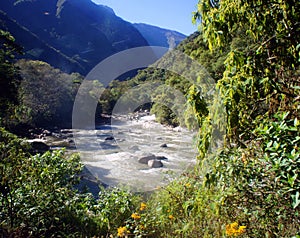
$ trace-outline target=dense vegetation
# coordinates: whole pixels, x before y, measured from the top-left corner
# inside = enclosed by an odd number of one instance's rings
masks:
[[[191,66],[191,60],[195,60],[216,82],[220,77],[224,70],[224,61],[229,49],[225,49],[223,53],[217,50],[211,52],[208,47],[204,42],[203,35],[198,32],[195,32],[180,44],[176,49],[175,55],[171,52],[167,53],[164,57],[148,68],[140,71],[135,77],[125,82],[113,82],[105,94],[106,99],[104,108],[109,109],[104,112],[110,114],[115,104],[125,91],[128,93],[130,100],[138,100],[135,95],[137,90],[133,90],[137,87],[146,87],[154,82],[164,87],[158,87],[152,92],[150,96],[152,104],[145,105],[145,108],[151,109],[151,113],[155,114],[157,121],[163,124],[175,126],[179,125],[190,128],[197,128],[192,117],[195,117],[193,112],[191,111],[190,104],[180,105],[181,101],[176,102],[177,98],[171,95],[177,90],[187,99],[189,90],[192,90],[194,84],[198,89],[202,82],[193,79],[199,75],[199,67],[195,67]],[[179,106],[186,113],[175,113],[175,108]],[[238,41],[242,44],[247,44],[243,38],[236,37],[236,41]],[[175,91],[166,89],[174,89]],[[181,72],[179,74],[174,72]]]
[[[62,73],[60,70],[52,68],[49,64],[39,61],[19,60],[15,65],[18,67],[20,75],[22,79],[19,90],[19,98],[22,105],[23,112],[23,116],[20,123],[29,124],[32,126],[51,127],[55,126],[64,127],[71,127],[71,119],[73,104],[79,85],[83,77],[76,73],[70,74]]]
[[[13,112],[16,104],[18,104],[18,98],[17,94],[18,88],[19,78],[16,72],[15,67],[12,61],[16,53],[20,53],[20,47],[17,46],[14,41],[14,38],[7,32],[0,30],[0,39],[1,43],[0,54],[0,69],[1,73],[0,90],[0,118],[2,122],[8,123],[14,113]]]
[[[79,176],[82,166],[77,155],[66,157],[63,151],[47,152],[43,154],[31,155],[28,152],[30,146],[2,128],[0,130],[0,148],[1,152],[0,177],[0,202],[1,206],[0,215],[0,231],[1,237],[87,237],[106,235],[108,233],[113,233],[131,213],[138,203],[138,198],[128,192],[120,189],[102,190],[97,201],[91,194],[78,193],[73,186],[79,182]]]
[[[208,112],[214,109],[202,98],[201,90],[181,76],[152,67],[142,71],[133,79],[126,82],[113,82],[100,100],[103,111],[112,111],[114,103],[125,91],[149,81],[157,80],[167,86],[180,90],[187,100],[185,118],[176,118],[171,110],[156,100],[151,109],[162,123],[191,126],[189,118],[194,116],[199,128],[198,163],[194,170],[176,179],[167,186],[156,190],[145,203],[139,196],[121,189],[100,190],[99,199],[73,189],[82,166],[77,156],[66,157],[62,151],[40,155],[31,155],[25,142],[3,129],[0,130],[0,193],[0,230],[5,236],[12,235],[16,237],[114,237],[267,237],[300,237],[300,180],[299,176],[300,160],[300,74],[300,5],[299,1],[237,1],[229,0],[211,1],[199,1],[197,10],[194,14],[194,20],[199,19],[199,33],[195,33],[179,46],[179,50],[189,55],[205,67],[214,79],[228,123],[222,123],[219,129],[225,131],[224,144],[217,150],[210,150],[212,135],[219,122]],[[19,61],[20,74],[24,79],[23,94],[29,108],[30,96],[25,86],[30,84],[31,70],[38,69],[34,76],[41,85],[48,83],[44,71],[53,81],[54,88],[74,88],[71,83],[62,86],[61,77],[68,78],[66,82],[81,82],[78,75],[63,75],[41,62]],[[9,33],[1,31],[1,85],[13,92],[21,88],[11,54],[16,48]],[[14,94],[2,93],[0,102],[2,124],[8,128],[6,122],[15,117],[21,102]],[[152,97],[172,100],[167,91],[157,90]],[[164,57],[158,64],[169,64],[170,58]],[[59,106],[48,115],[54,118],[59,111]],[[189,67],[186,61],[176,67]],[[63,93],[65,100],[69,100],[68,94]],[[32,110],[32,117],[38,115]]]

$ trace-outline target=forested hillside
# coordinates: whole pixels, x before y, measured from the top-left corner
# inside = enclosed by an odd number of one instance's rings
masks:
[[[4,237],[197,237],[283,237],[300,238],[300,180],[299,176],[300,156],[300,2],[296,0],[290,1],[242,1],[224,0],[216,1],[199,1],[193,17],[200,30],[186,39],[175,50],[191,57],[191,61],[184,58],[180,61],[175,61],[171,51],[151,67],[140,71],[137,76],[125,82],[113,81],[99,100],[101,112],[110,113],[121,95],[137,86],[156,81],[165,89],[176,88],[187,100],[180,118],[174,112],[177,100],[167,91],[162,91],[158,88],[151,94],[154,102],[143,106],[151,109],[159,121],[166,124],[186,126],[198,131],[198,153],[196,167],[174,179],[170,184],[145,195],[134,194],[125,189],[117,188],[102,188],[97,198],[84,191],[78,192],[73,186],[80,180],[81,163],[77,155],[68,156],[62,151],[33,154],[28,144],[8,131],[21,121],[32,121],[42,115],[45,123],[58,120],[57,116],[70,110],[72,99],[83,78],[77,74],[68,75],[41,61],[15,61],[15,56],[20,54],[21,50],[10,33],[1,30],[0,71],[0,114],[1,124],[0,141],[0,234]],[[193,82],[184,77],[197,73],[189,62],[196,61],[203,66],[215,83],[213,90],[219,93],[217,98],[205,98],[203,84],[197,84],[208,75],[202,74]],[[159,69],[158,65],[164,65],[188,71],[185,75]],[[215,129],[223,132],[223,142],[212,148]],[[44,98],[51,98],[51,107],[44,103]],[[34,97],[40,98],[40,103],[33,107]],[[60,97],[68,104],[60,105]],[[220,111],[216,108],[220,103],[224,110]],[[224,113],[226,121],[218,121]],[[93,81],[97,87],[103,87],[99,82]],[[89,90],[88,94],[93,98],[94,93]],[[42,86],[43,91],[34,91]],[[27,113],[24,119],[24,109]]]
[[[223,51],[210,51],[207,45],[204,41],[203,36],[200,32],[196,32],[181,42],[175,49],[175,58],[170,51],[164,57],[148,68],[140,71],[135,77],[125,82],[113,82],[105,94],[106,101],[100,101],[103,103],[106,113],[111,113],[114,104],[122,94],[126,91],[133,94],[135,93],[134,88],[138,86],[149,85],[146,83],[157,82],[180,91],[187,99],[189,90],[193,87],[193,83],[182,75],[189,75],[191,78],[197,76],[199,68],[194,69],[190,68],[191,59],[193,60],[208,72],[216,83],[221,78],[225,68],[224,61],[229,50],[229,46]],[[157,121],[163,124],[175,126],[179,125],[193,129],[196,125],[191,124],[191,117],[194,117],[194,113],[191,110],[190,104],[186,104],[183,109],[187,112],[179,119],[172,110],[161,103],[163,101],[166,105],[172,102],[176,108],[175,100],[166,92],[161,92],[161,88],[157,88],[151,95],[151,97],[153,104],[144,105],[145,108],[151,109],[151,112],[156,115]],[[233,44],[248,45],[247,39],[241,38],[237,36],[232,44]],[[181,68],[182,76],[173,72]],[[178,59],[181,54],[185,56],[181,59]],[[131,95],[130,100],[134,100],[134,95]],[[168,68],[171,70],[166,70],[163,68]],[[198,87],[200,83],[196,86]]]
[[[77,0],[73,1],[67,0],[59,1],[55,0],[43,1],[22,1],[9,0],[0,2],[1,18],[0,25],[2,29],[10,31],[15,37],[17,42],[25,48],[23,57],[35,60],[42,60],[67,73],[77,72],[86,75],[94,66],[107,57],[122,50],[134,47],[143,46],[147,46],[148,42],[145,39],[131,23],[127,22],[115,15],[112,9],[101,5],[97,5],[89,0]]]
[[[108,7],[102,5],[98,5],[89,0],[76,0],[22,1],[9,0],[0,2],[0,25],[1,29],[9,31],[16,39],[16,43],[21,45],[24,49],[24,54],[22,58],[44,61],[66,73],[71,73],[75,72],[80,73],[85,76],[90,70],[105,58],[120,51],[135,47],[152,45],[168,47],[171,43],[173,47],[185,38],[185,36],[177,32],[152,26],[145,24],[132,24],[115,15],[114,11]]]

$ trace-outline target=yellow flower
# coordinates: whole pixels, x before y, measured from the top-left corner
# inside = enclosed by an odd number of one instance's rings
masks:
[[[241,234],[246,232],[246,226],[240,226],[238,230],[239,233]]]
[[[174,219],[174,216],[172,215],[167,216],[170,218],[168,219],[172,219],[170,220]]]
[[[246,226],[239,226],[237,222],[236,222],[226,225],[226,235],[232,236],[233,234],[233,236],[237,236],[242,234],[246,232]]]
[[[118,237],[123,237],[127,236],[128,232],[126,227],[119,227],[118,230],[118,235],[117,233]]]
[[[191,186],[191,184],[190,183],[186,183],[185,186],[185,187],[190,188]]]
[[[147,206],[145,202],[144,204],[143,201],[140,206],[140,211],[144,211],[145,210]]]
[[[238,224],[239,223],[235,222],[231,224],[230,223],[230,227],[235,230],[238,229]]]
[[[135,220],[137,220],[141,218],[141,216],[139,214],[135,213],[134,213],[130,216]]]

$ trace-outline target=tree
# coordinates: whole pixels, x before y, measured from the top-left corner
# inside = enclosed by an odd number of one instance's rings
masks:
[[[75,74],[70,75],[62,72],[59,70],[52,67],[47,63],[40,61],[33,61],[21,59],[16,64],[19,68],[22,81],[19,92],[22,105],[27,108],[28,114],[28,118],[23,121],[34,126],[70,126],[71,124],[72,109],[75,96],[78,88],[78,84],[73,82],[82,82],[82,76]]]
[[[10,118],[13,114],[14,105],[16,105],[18,101],[17,90],[20,81],[13,63],[15,55],[21,53],[21,47],[16,44],[13,36],[8,32],[0,30],[0,119],[6,126]]]
[[[291,115],[299,117],[299,109],[295,108],[295,103],[299,103],[299,93],[300,41],[299,37],[300,29],[300,1],[259,1],[241,0],[237,1],[229,0],[220,1],[216,4],[211,4],[210,0],[198,2],[198,11],[194,14],[195,18],[201,19],[200,29],[211,50],[224,50],[228,44],[232,44],[234,36],[242,34],[250,38],[252,42],[246,49],[237,46],[230,49],[225,61],[225,71],[222,78],[218,83],[223,95],[228,117],[228,138],[233,142],[241,142],[241,138],[249,139],[249,129],[253,129],[252,121],[259,115],[272,114],[279,110],[292,110]]]
[[[211,51],[225,51],[230,46],[224,61],[225,69],[222,77],[218,82],[217,86],[221,93],[223,103],[226,108],[227,119],[226,132],[227,142],[221,150],[212,156],[204,153],[201,154],[201,159],[206,160],[204,185],[209,188],[220,192],[220,215],[230,221],[241,221],[246,224],[248,237],[291,237],[299,234],[299,191],[300,181],[297,167],[300,162],[300,152],[298,148],[300,137],[299,123],[300,113],[300,50],[300,23],[300,2],[295,0],[289,1],[275,1],[221,0],[215,5],[210,5],[211,1],[199,1],[198,10],[195,17],[201,20],[199,29]],[[202,134],[209,134],[210,128],[201,127]],[[206,141],[202,137],[199,143],[199,149],[203,148]],[[195,103],[194,108],[196,112],[199,105],[194,99]],[[242,39],[249,43],[245,45]]]

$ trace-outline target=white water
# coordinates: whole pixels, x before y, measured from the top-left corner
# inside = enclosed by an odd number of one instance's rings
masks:
[[[136,120],[128,120],[128,117],[124,117],[113,120],[111,126],[101,126],[95,130],[75,130],[73,133],[77,149],[80,153],[83,162],[95,177],[105,184],[112,186],[124,185],[139,191],[149,191],[164,185],[195,163],[196,150],[194,145],[194,133],[182,128],[168,128],[154,122],[154,117],[150,116],[146,116]],[[139,157],[140,158],[152,154],[159,156],[165,156],[169,160],[163,160],[164,167],[160,168],[150,168],[146,165],[138,162]],[[105,140],[109,137],[113,137],[113,140]],[[167,144],[166,148],[161,147],[162,144]]]

